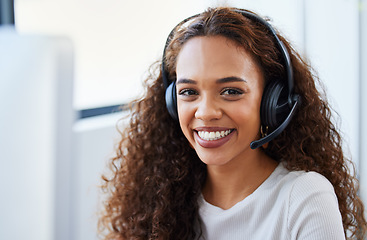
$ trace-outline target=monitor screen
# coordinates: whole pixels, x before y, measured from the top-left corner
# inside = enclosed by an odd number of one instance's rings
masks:
[[[72,101],[73,97],[73,50],[71,42],[67,38],[32,35],[19,35],[11,26],[1,26],[0,31],[0,187],[1,191],[0,206],[0,239],[70,239],[70,212],[71,172],[73,140],[72,128],[75,118]]]

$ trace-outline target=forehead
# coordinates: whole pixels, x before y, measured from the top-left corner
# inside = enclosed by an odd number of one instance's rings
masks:
[[[187,78],[196,80],[205,79],[214,79],[223,78],[231,76],[241,77],[247,80],[262,78],[262,71],[250,53],[233,41],[222,36],[202,36],[198,37],[195,37],[187,41],[183,46],[177,57],[176,72],[178,78]]]

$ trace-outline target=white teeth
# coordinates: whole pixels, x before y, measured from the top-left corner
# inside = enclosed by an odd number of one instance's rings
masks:
[[[231,132],[231,130],[227,130],[225,131],[208,132],[206,131],[198,131],[198,133],[199,137],[205,140],[210,141],[217,140],[226,136],[230,134]]]
[[[211,139],[215,138],[215,132],[210,132],[209,135],[210,140]]]
[[[209,132],[204,132],[203,138],[208,139],[209,139]]]

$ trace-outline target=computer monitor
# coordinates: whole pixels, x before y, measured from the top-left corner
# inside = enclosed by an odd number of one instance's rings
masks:
[[[70,216],[71,208],[73,145],[73,136],[72,129],[75,118],[72,101],[73,97],[73,50],[71,42],[67,38],[33,35],[19,35],[12,26],[1,26],[0,31],[0,191],[0,239],[35,239],[39,240],[60,239],[71,239],[72,218]]]

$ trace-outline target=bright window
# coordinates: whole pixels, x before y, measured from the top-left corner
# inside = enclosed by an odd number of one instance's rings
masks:
[[[157,0],[153,1],[145,0],[135,1],[107,0],[15,0],[15,20],[17,30],[21,33],[64,35],[68,37],[73,41],[75,49],[75,84],[74,105],[76,109],[84,109],[125,103],[142,93],[141,83],[150,65],[161,57],[165,40],[171,29],[182,19],[205,9],[209,1],[181,0]]]

